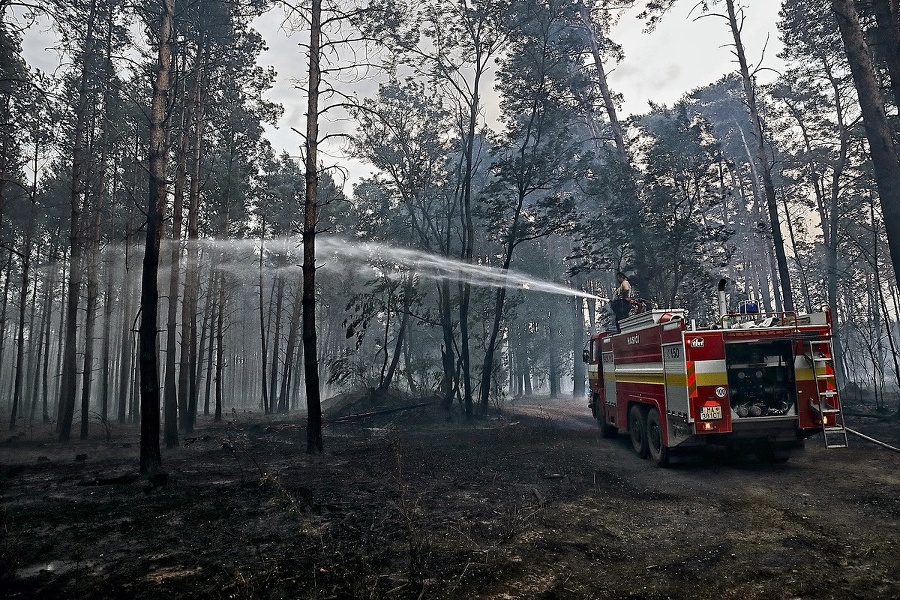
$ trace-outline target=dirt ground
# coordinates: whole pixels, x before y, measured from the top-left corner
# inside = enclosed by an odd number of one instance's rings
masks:
[[[785,598],[899,598],[900,590],[900,455],[851,437],[849,449],[824,450],[820,437],[809,440],[806,453],[776,466],[711,448],[692,463],[663,469],[635,456],[626,437],[603,441],[583,400],[544,398],[507,403],[501,415],[470,424],[435,405],[327,424],[324,455],[306,455],[304,417],[238,414],[219,424],[202,420],[196,433],[177,448],[163,450],[163,474],[153,479],[137,476],[138,434],[136,427],[112,425],[108,434],[95,424],[94,439],[58,445],[47,427],[22,432],[0,444],[0,589],[6,598],[606,598]],[[900,426],[894,421],[859,416],[847,419],[851,427],[900,446]]]

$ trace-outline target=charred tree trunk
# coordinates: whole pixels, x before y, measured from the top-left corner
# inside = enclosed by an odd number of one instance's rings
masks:
[[[5,346],[6,332],[8,320],[7,316],[11,274],[12,258],[12,253],[7,253],[6,260],[3,267],[4,279],[2,306],[0,309],[0,382],[3,378],[3,365],[5,356],[4,352]]]
[[[224,363],[224,355],[225,351],[224,342],[224,317],[226,305],[225,272],[219,273],[218,294],[218,300],[216,304],[215,339],[215,373],[214,377],[215,387],[215,398],[214,421],[221,422],[222,418]]]
[[[37,355],[35,360],[33,369],[31,414],[29,421],[32,425],[35,421],[38,398],[42,398],[42,404],[43,408],[42,421],[46,423],[48,418],[47,409],[47,399],[44,393],[43,398],[40,389],[42,378],[42,374],[47,372],[50,355],[50,323],[52,315],[52,308],[51,301],[53,288],[55,284],[55,266],[53,258],[57,250],[55,237],[48,254],[51,258],[49,263],[50,267],[47,278],[44,284],[44,293],[41,305],[41,317],[38,329]]]
[[[401,315],[399,328],[395,342],[393,354],[385,375],[382,380],[379,391],[383,392],[388,390],[392,384],[403,348],[407,332],[409,316],[409,308],[406,304]]]
[[[550,342],[548,349],[548,371],[550,394],[550,398],[558,398],[560,394],[561,388],[560,362],[557,352],[558,342],[558,329],[556,324],[555,311],[551,309],[548,316],[548,338]]]
[[[34,209],[32,204],[27,235],[26,247],[22,257],[22,275],[19,296],[17,343],[12,405],[10,412],[9,430],[15,430],[18,411],[21,401],[24,375],[25,339],[24,335],[26,318],[27,301],[29,289],[30,263],[31,262]]]
[[[173,186],[174,198],[173,207],[171,245],[169,256],[170,271],[169,276],[167,311],[166,361],[163,400],[164,424],[164,439],[167,448],[176,447],[179,443],[179,427],[178,418],[179,408],[177,364],[178,352],[177,327],[179,290],[181,277],[182,227],[186,177],[186,168],[189,136],[186,130],[190,117],[192,102],[187,102],[182,110],[177,137],[178,154],[175,158],[176,164]],[[184,420],[183,412],[186,408],[186,403],[182,410],[182,423]],[[183,347],[180,354],[186,353]]]
[[[112,364],[112,347],[113,315],[113,279],[110,265],[107,269],[107,279],[104,297],[104,324],[101,366],[101,423],[108,423],[109,415],[109,407]]]
[[[139,328],[139,358],[141,417],[140,469],[142,473],[155,472],[161,464],[160,443],[160,388],[158,364],[157,338],[159,293],[157,281],[161,238],[163,233],[163,219],[166,202],[166,164],[167,160],[166,133],[167,98],[170,87],[170,78],[175,0],[161,0],[162,12],[159,29],[156,72],[150,109],[149,170],[149,195],[148,199],[146,247],[143,263],[141,303],[141,320]]]
[[[264,280],[265,233],[266,227],[265,217],[263,217],[260,244],[259,269],[259,316],[260,326],[262,383],[261,387],[262,399],[262,406],[265,414],[270,414],[270,403],[267,384],[267,362],[268,358],[267,351],[266,320],[264,294],[265,289]]]
[[[200,349],[201,355],[204,351],[204,344],[208,345],[206,352],[206,370],[205,385],[204,408],[204,415],[209,417],[210,411],[210,402],[212,390],[215,342],[215,327],[218,320],[217,310],[219,305],[215,300],[217,292],[217,278],[211,269],[210,282],[210,288],[207,299],[204,320],[203,337],[200,342]],[[207,323],[207,316],[209,320]]]
[[[17,348],[13,399],[10,417],[10,431],[16,427],[17,411],[21,401],[24,378],[24,351],[25,347],[24,338],[25,314],[27,303],[31,258],[33,247],[34,230],[37,194],[38,163],[39,149],[36,144],[33,165],[34,178],[29,195],[30,201],[26,234],[25,248],[22,258],[22,282],[20,287],[19,306],[19,326],[17,338]],[[31,345],[34,345],[33,329],[29,328],[32,333],[30,337]],[[35,401],[34,396],[32,402],[32,408]],[[40,349],[37,354],[40,356]]]
[[[586,368],[585,364],[582,360],[582,350],[585,345],[585,338],[584,315],[583,311],[584,301],[581,297],[572,297],[573,306],[572,319],[572,342],[571,346],[573,354],[573,397],[583,397],[586,393],[585,385],[586,373]]]
[[[89,412],[93,375],[95,315],[97,307],[99,288],[99,257],[100,251],[102,210],[106,196],[107,161],[109,154],[109,136],[110,82],[113,75],[112,52],[113,10],[108,10],[107,15],[104,61],[103,66],[104,71],[100,142],[101,148],[98,168],[95,180],[89,264],[87,288],[87,301],[85,325],[85,352],[83,361],[80,439],[87,439],[89,427]]]
[[[77,336],[78,308],[82,280],[81,266],[82,249],[80,223],[83,202],[84,188],[83,174],[87,158],[85,154],[86,121],[88,106],[88,76],[91,70],[91,53],[89,45],[93,37],[97,6],[95,0],[90,3],[87,21],[85,44],[82,57],[83,63],[79,87],[75,118],[74,143],[71,174],[70,193],[71,212],[69,236],[70,240],[68,294],[59,408],[59,421],[57,425],[59,440],[64,442],[70,439],[75,406],[77,381]]]
[[[290,399],[291,381],[293,377],[294,370],[295,356],[297,348],[297,333],[300,328],[300,323],[302,316],[302,282],[298,282],[294,297],[294,301],[290,318],[288,337],[286,347],[284,368],[281,380],[281,386],[279,395],[277,408],[278,412],[285,413],[289,411],[290,405]]]
[[[380,392],[384,392],[389,389],[393,381],[400,358],[402,354],[407,333],[410,308],[410,300],[412,293],[412,286],[411,282],[414,277],[414,273],[408,273],[403,283],[403,288],[401,292],[400,323],[394,345],[394,350],[389,363],[383,366],[383,373],[378,390]],[[384,343],[385,353],[387,353],[387,331]]]
[[[134,296],[132,292],[131,255],[131,233],[134,229],[134,222],[136,209],[135,203],[131,203],[126,226],[125,243],[125,253],[123,269],[123,288],[124,302],[122,316],[119,359],[119,375],[117,421],[121,424],[125,423],[131,413],[131,404],[130,400],[133,389],[132,380],[136,370],[132,368],[133,356],[133,329],[137,316],[133,314],[134,308]],[[137,195],[137,168],[129,190],[133,197]],[[139,149],[135,148],[135,156]]]
[[[132,339],[132,328],[134,323],[133,306],[133,296],[131,292],[131,272],[129,266],[130,251],[128,242],[126,239],[125,263],[123,267],[123,286],[124,304],[122,314],[121,334],[119,364],[119,381],[118,396],[117,419],[120,424],[125,423],[127,418],[128,400],[130,396],[132,370],[131,365],[133,352]]]
[[[452,309],[450,297],[450,285],[446,279],[441,281],[438,287],[443,343],[441,347],[441,353],[443,373],[441,388],[443,403],[444,407],[449,409],[452,405],[455,392],[455,366],[454,337],[452,319]]]
[[[276,281],[273,288],[274,314],[274,330],[271,337],[272,343],[272,353],[269,374],[269,390],[268,394],[273,404],[273,410],[279,410],[275,405],[277,401],[277,386],[279,366],[281,335],[281,316],[284,299],[284,291],[285,283],[284,278],[280,275],[276,273]],[[281,262],[280,259],[277,264]]]
[[[196,416],[199,388],[197,313],[199,293],[199,284],[200,252],[198,243],[199,235],[199,206],[201,175],[201,154],[205,105],[202,92],[205,80],[207,48],[204,35],[198,47],[198,64],[194,88],[192,96],[195,107],[193,111],[193,129],[187,234],[186,267],[184,290],[184,299],[182,305],[182,334],[178,381],[179,410],[181,417],[179,425],[181,430],[187,433],[192,432]]]
[[[100,225],[100,206],[95,206],[94,222],[92,229],[87,288],[87,296],[84,343],[85,347],[83,364],[82,385],[80,438],[87,439],[89,427],[89,410],[93,372],[94,348],[94,325],[98,293],[98,273]]]
[[[306,132],[304,221],[302,230],[303,252],[302,336],[303,342],[307,408],[307,453],[323,453],[322,418],[316,330],[316,316],[315,284],[316,266],[315,241],[317,231],[318,209],[318,130],[319,100],[321,77],[321,0],[311,0],[308,93]]]

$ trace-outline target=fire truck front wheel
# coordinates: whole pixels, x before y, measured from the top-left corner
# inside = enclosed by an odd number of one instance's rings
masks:
[[[653,406],[647,415],[647,427],[646,434],[649,457],[660,466],[667,466],[669,463],[669,448],[664,444],[661,425],[660,415],[657,409]]]
[[[647,423],[645,410],[638,404],[633,404],[629,410],[628,423],[632,446],[635,452],[642,458],[647,458],[649,455],[646,427]]]

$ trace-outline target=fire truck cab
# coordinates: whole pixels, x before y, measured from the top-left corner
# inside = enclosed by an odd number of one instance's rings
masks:
[[[587,365],[590,393],[589,405],[604,437],[614,437],[620,432],[629,434],[635,453],[665,467],[675,457],[709,444],[748,448],[763,460],[782,461],[803,448],[807,438],[824,431],[826,447],[846,447],[846,438],[832,360],[830,315],[826,312],[809,314],[744,312],[724,315],[713,327],[698,329],[688,323],[682,310],[651,310],[623,319],[619,332],[602,332],[591,336],[583,357]]]

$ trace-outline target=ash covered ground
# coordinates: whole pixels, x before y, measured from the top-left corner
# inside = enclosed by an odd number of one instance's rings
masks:
[[[304,416],[233,414],[223,424],[205,420],[178,448],[163,450],[163,475],[139,478],[137,426],[94,427],[92,439],[59,445],[45,426],[12,435],[0,445],[0,587],[9,598],[785,598],[898,598],[900,589],[900,455],[851,437],[849,449],[825,450],[820,437],[809,440],[805,453],[775,466],[713,448],[692,462],[664,470],[632,454],[628,439],[602,440],[583,399],[529,398],[506,403],[501,414],[467,424],[458,410],[446,411],[437,404],[384,413],[385,406],[345,405],[334,410],[325,431],[325,455],[306,455]],[[898,422],[851,407],[848,425],[894,445],[900,445]],[[380,413],[340,420],[341,416],[362,412]]]

